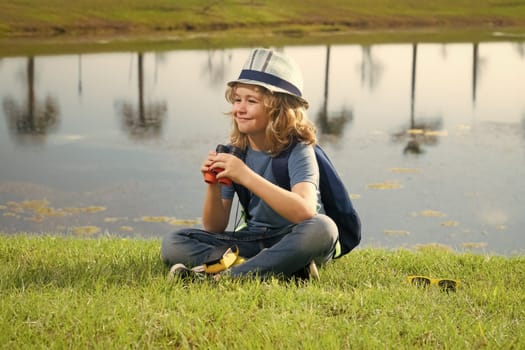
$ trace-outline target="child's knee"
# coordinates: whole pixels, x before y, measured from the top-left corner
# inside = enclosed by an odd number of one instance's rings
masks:
[[[315,228],[315,232],[322,233],[325,238],[334,241],[336,241],[338,237],[338,230],[337,226],[333,220],[329,217],[323,214],[318,214],[313,217]]]
[[[169,265],[175,263],[179,256],[180,255],[179,250],[179,246],[180,240],[179,235],[179,231],[175,231],[168,234],[163,237],[161,244],[161,257],[164,263]]]
[[[299,224],[301,233],[307,240],[309,245],[320,248],[333,247],[338,238],[338,231],[337,226],[333,220],[327,216],[322,214],[317,214],[312,218],[303,223]]]

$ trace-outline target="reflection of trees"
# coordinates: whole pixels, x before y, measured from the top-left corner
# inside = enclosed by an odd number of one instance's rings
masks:
[[[520,42],[522,43],[515,43],[515,48],[518,54],[521,59],[525,58],[525,42]]]
[[[163,63],[166,61],[166,57],[164,52],[156,52],[155,55],[155,61],[154,80],[156,85],[158,78],[158,70],[159,62],[162,63]]]
[[[20,104],[11,97],[4,98],[3,104],[8,124],[10,128],[14,133],[19,141],[29,141],[35,143],[39,143],[45,140],[45,135],[57,126],[59,114],[58,102],[54,98],[47,96],[42,104],[36,97],[35,88],[35,70],[34,57],[28,57],[27,68],[27,102]]]
[[[411,87],[410,121],[408,128],[400,132],[393,135],[395,141],[402,141],[408,138],[408,140],[403,152],[405,153],[420,154],[424,152],[421,145],[433,145],[437,144],[439,135],[436,131],[442,128],[442,118],[440,117],[422,120],[422,119],[415,120],[415,100],[417,59],[417,44],[413,44],[412,48]]]
[[[479,71],[478,65],[479,49],[478,51],[479,44],[474,42],[473,47],[473,54],[472,75],[472,102],[475,107],[476,101],[477,83],[477,79]]]
[[[376,61],[372,55],[372,46],[362,46],[362,59],[361,64],[359,68],[361,73],[361,85],[368,85],[369,89],[372,90],[375,88],[379,81],[383,71],[383,65],[379,62]]]
[[[330,59],[330,46],[327,46],[325,74],[324,99],[322,107],[318,114],[317,124],[322,135],[330,135],[340,137],[343,132],[345,124],[353,119],[353,112],[347,110],[344,106],[340,112],[332,113],[328,112],[329,71]]]
[[[473,43],[473,53],[472,60],[473,58],[472,69],[472,101],[474,108],[476,104],[477,92],[477,87],[479,83],[479,80],[482,75],[483,68],[486,62],[483,58],[479,56],[479,43]]]
[[[82,55],[79,55],[78,58],[78,95],[81,96],[82,94]]]
[[[448,56],[447,44],[442,44],[441,47],[441,55],[443,59],[446,59]]]
[[[521,125],[523,133],[524,138],[525,136],[525,111],[522,115]]]
[[[225,79],[227,69],[232,58],[232,54],[226,54],[225,50],[221,50],[218,59],[216,55],[217,51],[208,51],[208,55],[206,63],[203,68],[203,73],[208,76],[209,76],[211,85],[214,86],[222,86]]]
[[[166,101],[145,103],[144,98],[144,78],[143,57],[143,53],[138,53],[138,107],[136,110],[133,103],[127,102],[118,103],[117,107],[123,119],[123,126],[125,130],[129,132],[132,137],[141,138],[157,137],[160,133],[162,129],[162,122],[167,110]]]

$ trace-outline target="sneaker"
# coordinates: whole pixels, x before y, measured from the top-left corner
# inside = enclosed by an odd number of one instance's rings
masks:
[[[178,278],[182,280],[186,280],[197,281],[204,280],[207,278],[205,273],[202,272],[197,269],[191,269],[187,267],[181,263],[179,263],[172,266],[169,272],[168,277],[170,279]]]
[[[312,260],[308,266],[307,268],[308,270],[309,278],[312,280],[320,280],[320,278],[317,266],[316,265],[315,261]]]
[[[320,280],[318,269],[316,265],[315,261],[312,260],[309,264],[300,270],[293,274],[293,277],[301,281],[312,280]]]

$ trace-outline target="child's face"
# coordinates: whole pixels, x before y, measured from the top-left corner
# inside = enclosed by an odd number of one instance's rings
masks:
[[[264,96],[260,89],[253,85],[240,84],[235,87],[234,98],[232,109],[233,115],[239,131],[252,137],[257,135],[264,136],[266,127],[268,123],[269,119],[265,109],[263,100]]]

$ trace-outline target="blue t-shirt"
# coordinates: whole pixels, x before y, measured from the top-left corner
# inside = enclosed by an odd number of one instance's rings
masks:
[[[316,185],[318,201],[318,210],[321,206],[319,191],[319,172],[313,146],[302,143],[298,143],[294,148],[291,153],[288,160],[288,169],[290,177],[290,186],[292,187],[296,184],[302,182],[310,182]],[[248,207],[248,211],[251,218],[248,222],[248,229],[253,228],[279,228],[291,224],[291,222],[279,215],[263,201],[252,194]],[[263,152],[253,150],[248,147],[245,159],[245,163],[255,172],[271,182],[275,184],[276,182],[272,169],[271,160],[271,156]],[[233,186],[222,186],[222,198],[227,199],[233,199],[235,192]]]

